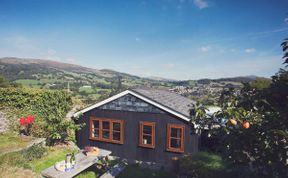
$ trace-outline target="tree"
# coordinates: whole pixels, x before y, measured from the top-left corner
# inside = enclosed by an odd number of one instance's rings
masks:
[[[221,112],[215,114],[216,117],[220,117],[229,121],[225,126],[213,127],[209,130],[211,137],[218,141],[217,147],[218,152],[227,160],[236,165],[244,165],[260,177],[276,177],[274,178],[288,177],[288,153],[288,76],[287,65],[272,77],[271,85],[267,87],[262,87],[258,88],[250,84],[245,84],[240,93],[240,95],[236,95],[233,91],[224,91],[220,98],[220,103],[222,108]],[[284,64],[287,64],[288,50],[288,39],[284,39],[286,40],[281,44],[284,52]],[[211,118],[205,118],[200,120],[203,122],[211,123]],[[243,124],[249,122],[248,126]],[[233,122],[229,122],[232,118]]]
[[[8,81],[2,76],[0,74],[0,88],[6,88],[10,86]]]
[[[283,41],[281,45],[284,53],[283,57],[284,61],[283,64],[288,64],[288,39],[287,37],[284,41],[284,43]]]
[[[269,87],[270,86],[272,82],[271,79],[269,79],[262,77],[257,77],[256,79],[250,82],[250,86],[253,88],[257,89],[258,90],[262,90]]]

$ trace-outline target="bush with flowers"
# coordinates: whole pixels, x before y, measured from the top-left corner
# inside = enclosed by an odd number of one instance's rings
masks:
[[[9,119],[9,129],[14,132],[19,132],[19,123],[20,125],[20,132],[26,135],[31,135],[37,137],[45,137],[48,144],[54,144],[60,142],[64,142],[68,140],[73,140],[73,134],[74,130],[79,128],[73,121],[65,118],[67,113],[73,105],[72,100],[72,96],[68,93],[64,91],[58,90],[35,89],[29,88],[0,88],[0,109],[3,110]]]
[[[34,116],[30,115],[25,118],[21,118],[19,119],[20,127],[20,134],[26,135],[27,136],[31,135],[31,129],[35,119]]]

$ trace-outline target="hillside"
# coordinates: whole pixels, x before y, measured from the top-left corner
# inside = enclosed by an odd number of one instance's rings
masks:
[[[0,75],[2,75],[11,82],[17,83],[27,87],[37,88],[66,89],[69,87],[69,90],[79,97],[83,97],[88,100],[97,100],[101,95],[105,96],[109,94],[118,84],[121,79],[121,87],[126,88],[136,86],[143,86],[141,85],[156,87],[169,87],[173,85],[166,81],[165,82],[136,76],[107,69],[103,69],[101,70],[84,67],[79,65],[71,64],[48,60],[36,59],[28,59],[9,57],[0,58]]]
[[[165,88],[194,99],[205,97],[215,98],[224,88],[241,88],[242,86],[241,82],[248,82],[255,80],[255,76],[214,79],[188,80],[180,81],[167,79],[158,77],[148,78],[144,78],[124,73],[119,72],[109,69],[101,69],[103,70],[89,68],[78,65],[59,62],[55,61],[39,59],[27,59],[11,57],[6,57],[4,58],[0,58],[0,75],[2,75],[11,82],[17,83],[27,87],[38,88],[63,89],[69,89],[75,96],[85,100],[89,103],[94,102],[110,95],[112,90],[120,87],[123,89],[138,86],[148,86],[156,88]]]

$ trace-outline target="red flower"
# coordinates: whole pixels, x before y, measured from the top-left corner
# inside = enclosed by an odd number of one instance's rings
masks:
[[[31,115],[29,115],[26,120],[27,120],[28,124],[30,124],[34,122],[34,117]]]
[[[20,121],[20,125],[24,125],[33,123],[35,119],[34,120],[34,116],[30,115],[26,118],[20,118],[19,123]]]
[[[26,119],[27,118],[20,118],[19,123],[20,121],[20,125],[26,125],[27,124]]]

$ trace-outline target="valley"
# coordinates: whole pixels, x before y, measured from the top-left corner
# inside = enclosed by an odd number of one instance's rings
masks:
[[[88,105],[104,99],[116,93],[131,87],[145,87],[160,88],[169,90],[203,103],[207,105],[216,105],[219,97],[223,89],[233,88],[237,93],[242,87],[244,82],[251,82],[257,78],[253,76],[217,79],[185,80],[181,81],[158,78],[156,79],[144,78],[128,74],[106,69],[101,70],[84,67],[77,65],[39,59],[28,59],[9,57],[0,58],[0,75],[3,75],[6,79],[15,84],[23,87],[68,90],[76,98],[82,101],[84,105]]]

